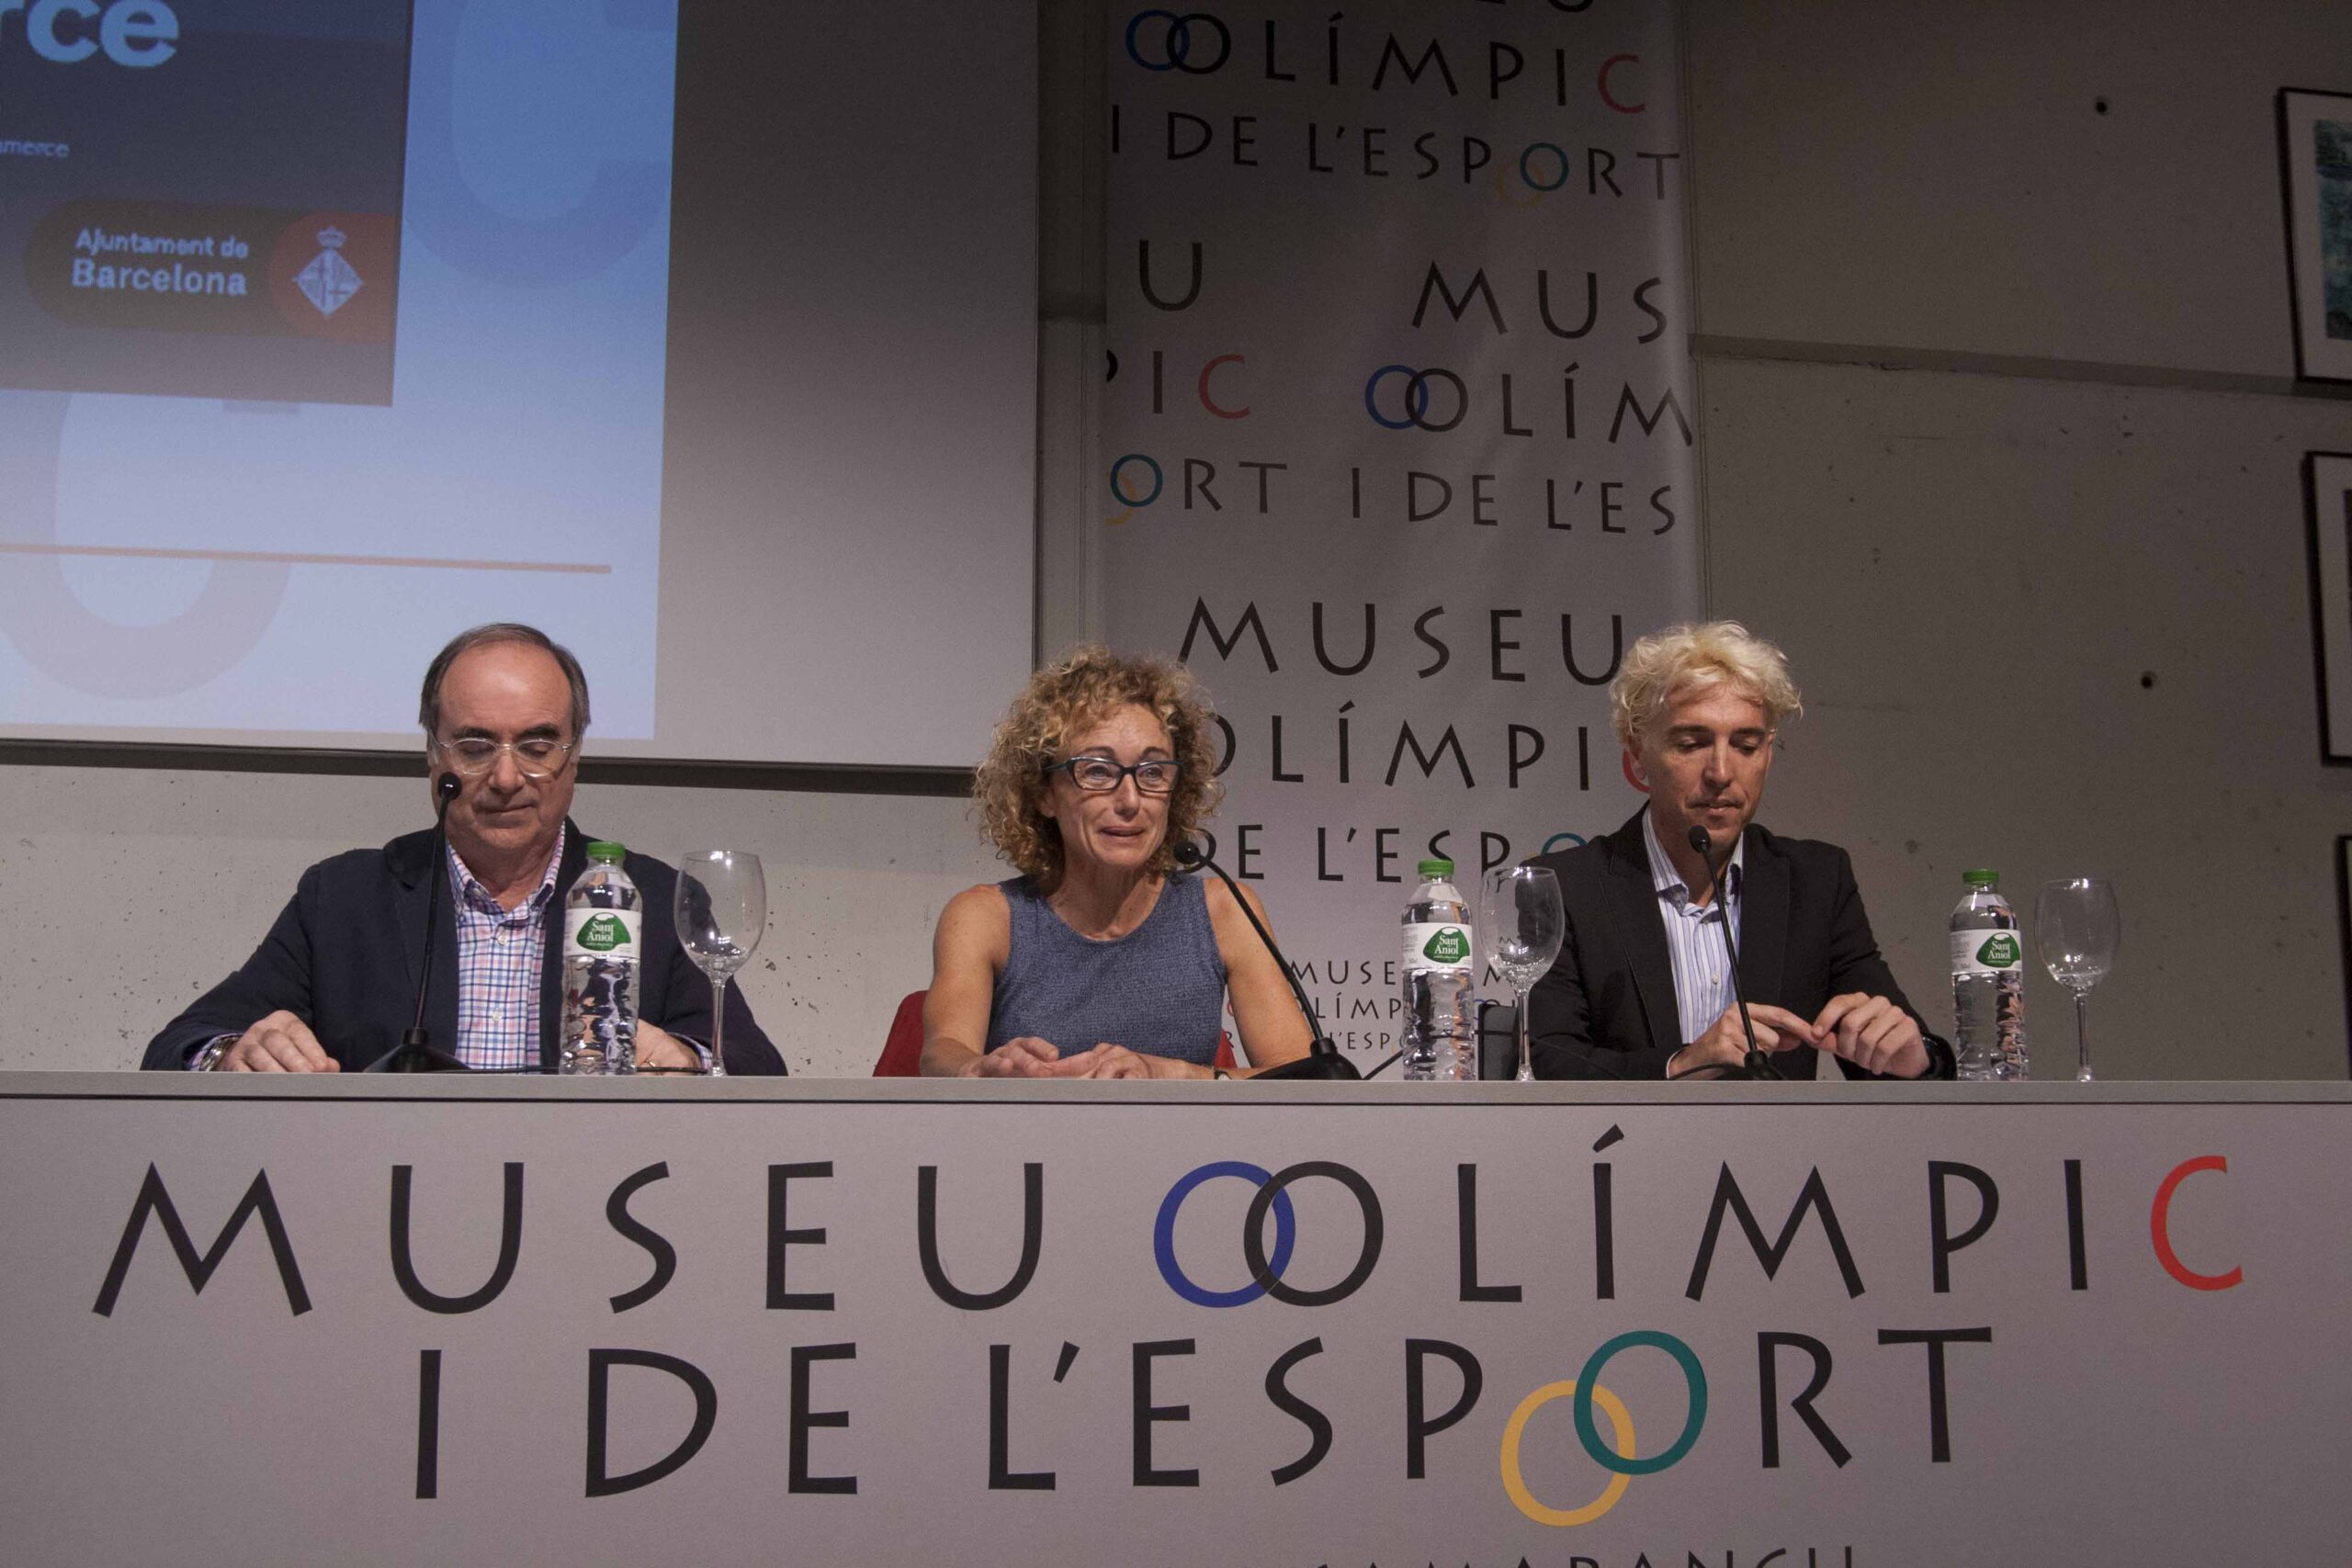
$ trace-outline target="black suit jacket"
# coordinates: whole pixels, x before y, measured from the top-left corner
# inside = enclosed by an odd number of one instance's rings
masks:
[[[200,998],[150,1043],[141,1064],[147,1069],[181,1069],[193,1047],[221,1034],[240,1032],[276,1010],[300,1016],[345,1071],[363,1068],[396,1046],[413,1018],[431,880],[434,833],[428,829],[399,837],[379,849],[349,852],[311,866],[266,939],[243,966]],[[630,853],[623,864],[642,895],[643,958],[637,973],[638,1015],[665,1031],[709,1043],[711,987],[674,937],[673,912],[675,872],[651,857]],[[570,822],[545,931],[539,1012],[540,1065],[552,1071],[562,1009],[561,899],[585,865],[588,837]],[[425,1017],[434,1044],[453,1053],[458,1034],[459,991],[452,908],[448,903],[440,911]],[[725,1057],[729,1074],[782,1074],[784,1064],[731,982],[726,998]]]
[[[1553,869],[1562,887],[1568,931],[1560,956],[1529,998],[1531,1050],[1536,1075],[1544,1078],[1663,1078],[1668,1058],[1684,1045],[1668,949],[1638,813],[1616,832],[1576,849],[1535,858],[1530,863]],[[1826,842],[1781,838],[1752,823],[1747,831],[1738,935],[1740,987],[1749,1004],[1773,1003],[1810,1020],[1838,994],[1857,991],[1885,997],[1919,1021],[1877,949],[1846,852]],[[1813,1078],[1821,1053],[1801,1047],[1774,1055],[1774,1063],[1790,1078]],[[1950,1077],[1950,1055],[1939,1039],[1929,1045],[1930,1076]],[[1832,1056],[1849,1077],[1871,1077],[1852,1064]]]

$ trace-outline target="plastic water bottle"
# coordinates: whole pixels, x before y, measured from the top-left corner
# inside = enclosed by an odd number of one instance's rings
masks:
[[[1408,1080],[1468,1082],[1477,1079],[1472,930],[1466,905],[1450,880],[1454,863],[1442,858],[1420,861],[1417,869],[1422,880],[1404,914],[1402,1077]]]
[[[624,845],[599,840],[587,845],[588,864],[569,891],[564,905],[564,1010],[559,1045],[560,1070],[565,1074],[634,1073],[635,976],[642,937],[639,891],[624,869]]]
[[[2017,915],[1997,889],[1998,873],[1988,868],[1963,873],[1969,890],[1954,909],[1948,925],[1956,1021],[1954,1046],[1959,1078],[1970,1081],[2016,1081],[2028,1077],[2023,989],[2023,951]]]

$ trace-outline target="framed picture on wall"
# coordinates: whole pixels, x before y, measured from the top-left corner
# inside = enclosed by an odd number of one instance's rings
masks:
[[[2323,760],[2329,764],[2352,764],[2352,454],[2315,452],[2305,455],[2305,472],[2321,727]]]
[[[2347,1015],[2347,1052],[2352,1054],[2352,836],[2338,836],[2336,840],[2336,860],[2335,872],[2338,900],[2339,937],[2346,978]]]
[[[2352,94],[2287,88],[2279,91],[2278,107],[2299,378],[2352,382]]]

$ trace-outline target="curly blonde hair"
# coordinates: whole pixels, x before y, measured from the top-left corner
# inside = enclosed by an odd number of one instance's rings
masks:
[[[1121,655],[1097,644],[1075,648],[1035,674],[995,728],[989,751],[975,772],[973,796],[981,817],[982,831],[1006,861],[1048,892],[1057,886],[1064,872],[1064,850],[1057,823],[1042,810],[1046,767],[1065,760],[1070,738],[1130,704],[1147,709],[1164,726],[1182,773],[1168,800],[1165,832],[1148,866],[1160,874],[1173,869],[1173,846],[1188,838],[1214,809],[1222,793],[1210,733],[1216,722],[1209,698],[1187,669],[1173,661]]]
[[[1781,649],[1733,620],[1676,625],[1635,641],[1609,688],[1615,735],[1625,748],[1638,752],[1649,726],[1679,694],[1723,684],[1759,704],[1766,711],[1769,726],[1775,733],[1782,720],[1802,714],[1802,704]]]

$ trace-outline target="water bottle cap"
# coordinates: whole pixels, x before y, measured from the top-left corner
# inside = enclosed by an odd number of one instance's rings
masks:
[[[1445,858],[1431,858],[1419,861],[1417,873],[1426,880],[1450,876],[1454,869],[1454,862]]]
[[[626,852],[625,846],[617,841],[589,841],[585,851],[587,858],[592,862],[619,863],[624,859]]]
[[[1999,874],[1996,870],[1986,868],[1965,870],[1962,879],[1964,883],[1973,886],[1997,886]]]

